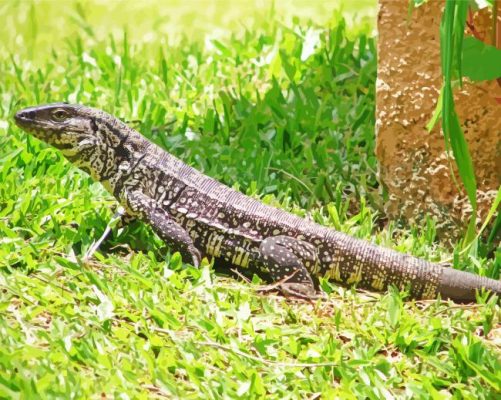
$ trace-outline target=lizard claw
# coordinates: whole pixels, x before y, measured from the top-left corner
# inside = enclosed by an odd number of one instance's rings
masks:
[[[287,297],[293,297],[302,299],[307,300],[316,300],[321,298],[325,298],[325,296],[316,292],[312,286],[299,283],[290,283],[287,282],[280,284],[279,288],[283,295]]]
[[[197,268],[199,267],[201,260],[201,254],[198,249],[197,249],[194,247],[190,247],[189,250],[188,250],[192,260],[192,265]]]

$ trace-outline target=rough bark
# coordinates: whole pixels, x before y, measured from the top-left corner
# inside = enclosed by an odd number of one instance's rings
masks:
[[[435,216],[439,224],[439,231],[448,235],[460,232],[471,211],[465,192],[459,191],[451,176],[451,169],[445,149],[444,142],[439,123],[430,133],[425,128],[435,109],[441,83],[439,27],[444,1],[431,1],[416,9],[409,18],[407,1],[380,0],[378,20],[379,38],[378,42],[377,119],[377,155],[380,165],[380,179],[390,195],[385,211],[391,218],[402,217],[408,220],[420,221],[427,215]],[[501,97],[501,87],[496,81],[477,83],[469,82],[466,78],[463,89],[455,91],[456,107],[473,160],[478,186],[479,220],[486,215],[501,182],[501,105],[496,102],[496,97]],[[475,28],[488,39],[492,22],[486,13],[476,13],[474,22]],[[453,165],[456,181],[462,185]]]

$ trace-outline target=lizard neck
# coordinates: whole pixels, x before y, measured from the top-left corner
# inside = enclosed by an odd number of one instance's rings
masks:
[[[133,180],[135,174],[140,171],[144,159],[153,158],[158,151],[157,146],[147,140],[140,134],[117,119],[105,118],[94,117],[93,122],[95,129],[95,135],[89,141],[88,147],[80,147],[77,152],[72,148],[63,151],[64,156],[75,165],[87,173],[95,180],[101,182],[107,191],[116,196],[122,189],[126,182]]]

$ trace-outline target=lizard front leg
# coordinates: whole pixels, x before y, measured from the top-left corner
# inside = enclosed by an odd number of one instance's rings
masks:
[[[306,267],[313,267],[317,262],[316,250],[312,245],[301,240],[286,236],[267,237],[260,245],[259,250],[261,262],[266,268],[273,281],[284,281],[280,284],[280,288],[283,293],[297,297],[310,299],[318,297],[311,277]]]
[[[138,190],[124,192],[123,197],[129,209],[129,213],[133,216],[135,216],[151,225],[153,229],[159,236],[172,250],[180,252],[184,260],[192,263],[192,265],[198,267],[201,259],[200,253],[194,244],[187,231],[180,225],[163,209],[154,200]]]

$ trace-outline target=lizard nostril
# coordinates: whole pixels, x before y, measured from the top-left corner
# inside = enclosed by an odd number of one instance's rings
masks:
[[[33,111],[20,111],[15,114],[15,118],[19,120],[26,119],[31,119],[31,120],[35,118],[35,112]]]

